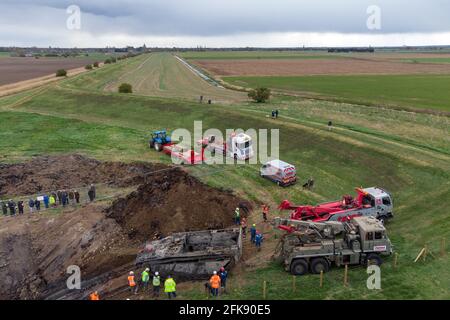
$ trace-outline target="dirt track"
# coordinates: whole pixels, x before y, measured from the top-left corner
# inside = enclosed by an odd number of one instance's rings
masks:
[[[316,60],[288,59],[240,60],[195,60],[193,63],[217,76],[295,76],[310,75],[333,74],[429,74],[443,74],[450,73],[450,64],[441,64],[409,63],[377,59],[347,58],[349,59],[324,59]]]
[[[28,163],[2,167],[2,175],[8,177],[17,176],[19,171],[27,171],[26,175],[15,180],[7,179],[3,181],[2,190],[10,192],[17,192],[17,183],[24,179],[31,185],[27,191],[82,182],[87,178],[91,182],[96,182],[114,180],[126,175],[131,177],[116,183],[122,187],[139,182],[143,182],[138,190],[111,204],[105,201],[67,210],[61,213],[53,212],[42,214],[0,217],[0,278],[2,282],[0,288],[0,299],[36,299],[48,297],[84,298],[93,289],[101,290],[105,298],[117,289],[124,287],[126,280],[126,274],[132,266],[139,250],[142,246],[142,241],[157,235],[187,230],[198,230],[210,227],[226,227],[232,224],[233,208],[243,201],[229,193],[208,187],[178,168],[159,172],[151,165],[114,163],[103,163],[77,155],[71,156],[39,158]],[[78,265],[81,269],[83,290],[69,296],[65,294],[66,268],[70,265]],[[77,175],[76,168],[81,168],[86,175]],[[42,172],[38,172],[44,163],[48,167]],[[119,274],[110,274],[112,269],[119,269]],[[62,295],[53,295],[61,290]],[[148,169],[155,173],[149,174]]]

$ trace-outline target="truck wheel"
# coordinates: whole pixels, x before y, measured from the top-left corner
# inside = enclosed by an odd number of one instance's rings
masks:
[[[152,140],[149,141],[149,146],[150,148],[154,148],[154,141]]]
[[[155,143],[154,146],[155,150],[159,152],[162,150],[162,145],[158,143]]]
[[[297,259],[299,260],[294,260],[291,264],[290,270],[293,275],[303,275],[307,273],[308,271],[308,263],[303,259]]]
[[[329,271],[329,264],[327,260],[323,258],[317,258],[313,260],[311,264],[311,269],[312,273],[316,274],[320,274],[321,270],[322,271],[325,273]]]
[[[365,265],[375,265],[380,266],[383,262],[381,258],[378,254],[374,253],[370,253],[372,254],[368,254],[365,260]]]

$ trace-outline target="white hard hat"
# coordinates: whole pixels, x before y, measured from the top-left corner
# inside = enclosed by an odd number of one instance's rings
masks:
[[[148,268],[146,268],[145,271],[147,271],[147,272],[151,270]]]
[[[158,274],[159,276],[159,272],[155,272],[156,277]]]
[[[132,271],[131,270],[129,274],[132,275],[135,273]]]
[[[213,274],[216,275],[217,273],[217,271],[213,271]]]

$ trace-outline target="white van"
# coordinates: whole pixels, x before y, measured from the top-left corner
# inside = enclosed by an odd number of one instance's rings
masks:
[[[263,165],[260,169],[260,175],[265,178],[266,178],[275,182],[280,186],[288,186],[296,183],[297,179],[296,174],[296,168],[292,165],[278,159],[270,161]]]

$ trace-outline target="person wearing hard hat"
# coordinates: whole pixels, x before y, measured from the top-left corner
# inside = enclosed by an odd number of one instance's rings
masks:
[[[218,294],[221,282],[221,279],[219,275],[217,275],[217,271],[213,271],[213,275],[210,279],[211,291],[213,296],[218,296]]]
[[[149,273],[150,269],[148,268],[147,268],[142,272],[141,276],[141,280],[143,288],[143,290],[145,293],[148,289],[148,285],[150,277]]]
[[[235,210],[235,223],[236,225],[240,225],[240,210],[238,206]]]
[[[153,296],[154,298],[158,298],[160,294],[160,286],[161,282],[160,279],[159,272],[155,272],[153,278],[152,282],[153,288]]]
[[[168,295],[168,298],[171,299],[172,297],[176,298],[176,284],[173,278],[169,275],[165,281],[164,283],[164,287],[165,291]]]
[[[89,295],[89,300],[93,300],[93,301],[97,300],[101,300],[100,299],[98,292],[99,291],[95,291]]]
[[[219,271],[219,274],[221,282],[221,287],[225,293],[226,290],[226,283],[228,275],[228,273],[225,269],[224,267],[221,267]]]
[[[135,294],[136,294],[136,285],[134,273],[133,271],[130,271],[128,278],[128,284],[131,292]]]
[[[256,232],[256,224],[253,224],[251,228],[250,227],[251,241],[253,243],[255,242]]]

